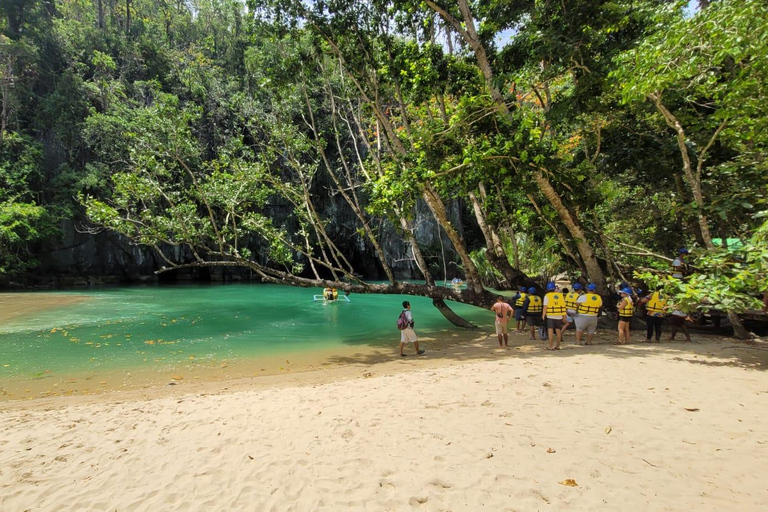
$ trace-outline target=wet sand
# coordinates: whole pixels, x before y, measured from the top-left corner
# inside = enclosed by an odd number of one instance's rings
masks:
[[[58,294],[34,293],[0,293],[0,325],[9,320],[45,310],[76,304],[89,299],[85,296]]]

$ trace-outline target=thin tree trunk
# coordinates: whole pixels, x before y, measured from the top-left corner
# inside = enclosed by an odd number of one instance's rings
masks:
[[[535,169],[533,173],[534,178],[543,194],[548,200],[573,238],[573,241],[584,263],[589,278],[596,286],[598,294],[604,295],[607,291],[607,285],[603,271],[600,266],[594,251],[589,243],[583,230],[571,213],[565,206],[551,184],[546,178],[540,169]]]
[[[733,328],[734,332],[734,338],[742,340],[748,340],[752,338],[751,334],[747,331],[738,315],[732,311],[725,311]]]
[[[502,115],[511,119],[511,113],[494,81],[494,76],[491,65],[484,47],[476,32],[474,20],[467,0],[457,0],[463,20],[459,20],[445,9],[431,0],[424,0],[428,6],[443,17],[462,37],[472,49],[484,78],[491,97]],[[571,235],[575,239],[576,247],[586,267],[590,279],[596,284],[598,292],[602,294],[606,291],[606,282],[604,274],[597,261],[595,254],[578,222],[577,218],[563,203],[560,197],[546,176],[538,169],[534,167],[533,174],[534,178],[545,196],[555,209]]]
[[[698,222],[704,244],[707,249],[714,249],[707,218],[704,212],[705,203],[700,176],[694,172],[686,142],[686,135],[681,123],[671,111],[662,103],[660,94],[652,94],[648,96],[653,102],[658,111],[662,114],[668,126],[675,130],[679,149],[683,160],[683,171],[690,186],[697,209],[697,214]],[[703,154],[699,154],[699,162],[703,162]],[[721,125],[713,138],[714,139],[724,125]]]

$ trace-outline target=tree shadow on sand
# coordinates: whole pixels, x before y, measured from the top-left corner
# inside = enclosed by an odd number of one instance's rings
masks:
[[[517,359],[537,361],[552,358],[567,358],[596,356],[621,359],[632,358],[640,359],[661,354],[672,360],[703,366],[718,367],[733,367],[751,370],[768,370],[768,343],[762,342],[747,344],[725,337],[691,332],[693,342],[675,341],[663,341],[659,343],[647,343],[638,341],[644,338],[644,332],[633,331],[635,342],[625,345],[614,345],[617,335],[614,331],[600,331],[591,346],[576,344],[573,330],[565,335],[560,350],[546,351],[547,341],[530,340],[528,336],[510,334],[509,348],[500,348],[495,334],[475,331],[473,336],[467,333],[450,332],[424,336],[420,341],[420,348],[426,349],[426,355],[416,356],[412,345],[406,345],[405,351],[408,356],[400,359],[397,342],[393,341],[390,348],[381,347],[373,352],[331,357],[329,363],[334,364],[373,367],[395,360],[406,370],[428,366],[467,362],[495,361],[500,360],[513,361]]]

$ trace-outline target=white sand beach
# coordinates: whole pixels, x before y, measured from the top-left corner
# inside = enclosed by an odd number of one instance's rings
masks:
[[[768,350],[697,335],[693,344],[610,346],[607,332],[601,345],[580,348],[567,341],[560,352],[551,352],[513,335],[510,350],[494,349],[495,338],[484,334],[471,343],[432,350],[426,339],[427,357],[391,357],[387,362],[361,357],[333,370],[259,378],[194,387],[186,383],[140,392],[8,402],[0,405],[0,511],[118,510],[186,511],[491,510],[637,510],[756,511],[768,508]]]

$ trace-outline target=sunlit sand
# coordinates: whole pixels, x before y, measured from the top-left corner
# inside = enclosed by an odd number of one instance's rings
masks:
[[[579,347],[567,336],[561,352],[547,352],[542,344],[513,335],[511,349],[497,349],[494,335],[476,332],[467,340],[424,339],[427,357],[398,358],[394,339],[391,349],[332,356],[322,368],[201,383],[189,378],[139,390],[6,402],[0,405],[0,508],[6,510],[40,509],[123,510],[486,510],[764,510],[766,493],[765,470],[768,465],[768,434],[764,426],[768,405],[768,350],[695,334],[695,343],[611,345],[615,333],[603,333],[594,347]]]

